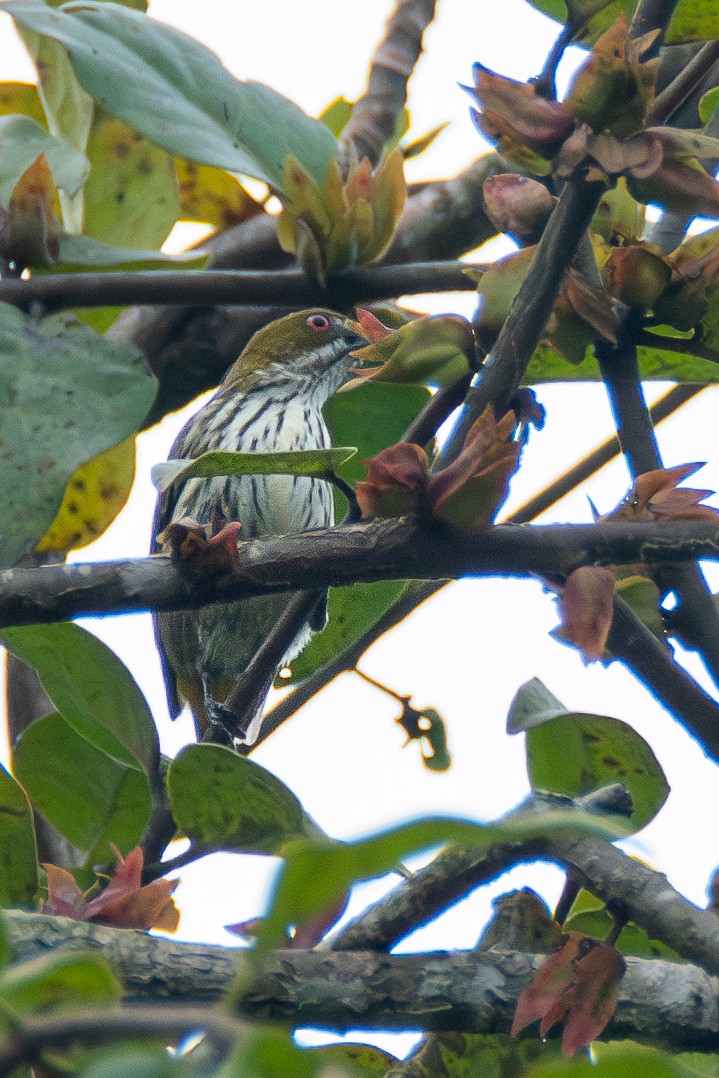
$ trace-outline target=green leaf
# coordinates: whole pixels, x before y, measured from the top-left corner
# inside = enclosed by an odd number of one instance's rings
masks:
[[[57,712],[31,723],[22,734],[15,748],[14,766],[17,776],[35,806],[69,841],[86,855],[89,863],[112,859],[111,843],[126,853],[136,845],[143,833],[150,815],[151,799],[148,779],[143,771],[130,767],[96,748],[82,737]]]
[[[78,191],[89,171],[89,164],[85,156],[64,139],[53,137],[39,123],[27,116],[19,115],[0,116],[0,204],[7,207],[13,190],[22,175],[40,154],[44,154],[51,170],[56,184],[71,195]]]
[[[32,813],[26,794],[12,776],[0,765],[0,907],[33,906],[38,888],[38,869],[36,844]],[[7,957],[5,946],[0,946],[0,960],[5,961]]]
[[[708,124],[719,105],[719,87],[714,87],[705,93],[701,98],[698,105],[698,110],[700,119],[703,124]]]
[[[272,907],[259,929],[258,944],[261,950],[278,944],[292,925],[303,924],[320,911],[329,908],[357,881],[386,875],[410,856],[443,845],[454,843],[480,850],[500,842],[519,842],[554,834],[600,834],[613,841],[622,829],[617,820],[566,809],[548,809],[540,814],[518,811],[508,820],[486,825],[457,819],[429,818],[403,825],[353,843],[332,842],[328,838],[299,841],[287,849],[285,863],[277,883]]]
[[[112,1046],[88,1051],[83,1056],[83,1064],[77,1072],[79,1078],[174,1078],[189,1078],[190,1074],[199,1073],[185,1066],[185,1060],[171,1055],[161,1045],[146,1041],[116,1041]]]
[[[326,628],[314,636],[308,645],[291,664],[291,677],[278,679],[278,686],[295,685],[349,649],[401,598],[408,586],[408,581],[379,581],[371,584],[359,584],[330,589],[327,608],[328,622]]]
[[[632,832],[641,829],[656,815],[668,796],[669,787],[663,772],[651,748],[637,732],[620,720],[599,715],[568,711],[536,677],[520,688],[510,707],[507,724],[508,733],[524,732],[526,736],[527,767],[532,788],[574,798],[613,783],[622,783],[631,794],[634,810],[630,818]]]
[[[327,106],[319,116],[319,120],[326,125],[333,135],[338,139],[341,135],[343,130],[350,118],[355,104],[343,97],[338,97]]]
[[[156,770],[159,756],[159,745],[156,727],[143,694],[129,671],[113,651],[88,631],[73,623],[60,623],[8,629],[0,633],[0,640],[21,660],[35,669],[47,694],[62,717],[77,733],[97,749],[129,767],[137,768],[139,763],[150,774]]]
[[[600,941],[605,941],[614,925],[614,921],[603,902],[582,888],[573,904],[569,915],[562,925],[564,931],[575,931]],[[650,939],[645,930],[629,921],[621,931],[615,945],[622,954],[650,958],[679,959],[678,953],[659,940]]]
[[[567,18],[567,5],[564,0],[529,0],[531,6],[550,18],[562,23],[566,22]]]
[[[651,1047],[637,1044],[630,1041],[617,1041],[601,1042],[597,1041],[592,1044],[592,1054],[597,1064],[585,1072],[588,1078],[631,1078],[682,1078],[698,1078],[702,1075],[715,1074],[715,1070],[708,1070],[697,1065],[697,1058],[707,1060],[715,1057],[702,1055],[698,1053],[685,1053],[670,1055]],[[537,1072],[537,1078],[544,1078],[544,1070]],[[568,1078],[572,1078],[572,1072],[566,1071]]]
[[[83,90],[76,79],[64,48],[55,41],[43,37],[28,29],[18,28],[22,39],[35,64],[38,74],[38,90],[43,112],[43,120],[52,135],[66,139],[76,150],[84,153],[93,117],[94,107],[92,100]],[[83,194],[79,190],[74,196],[61,190],[59,196],[64,226],[71,232],[82,232],[84,203]]]
[[[640,346],[638,352],[641,380],[646,381],[673,381],[679,383],[709,385],[719,383],[719,363],[691,355],[691,341],[687,340],[687,353]],[[595,382],[601,381],[599,366],[590,347],[581,363],[576,364],[568,362],[550,347],[542,344],[536,351],[528,367],[524,380],[525,386],[543,383],[584,381]]]
[[[0,914],[0,973],[5,966],[9,964],[13,957],[13,948],[11,943],[7,924],[3,916]]]
[[[358,451],[350,446],[328,449],[306,450],[287,452],[238,452],[210,451],[193,460],[175,459],[153,466],[151,476],[154,484],[160,492],[166,491],[175,481],[216,476],[259,474],[285,474],[305,476],[325,476],[336,471]]]
[[[59,243],[59,259],[57,264],[65,271],[75,267],[97,270],[108,268],[118,269],[126,266],[137,269],[172,269],[179,264],[191,268],[202,265],[206,261],[207,255],[201,251],[195,250],[172,255],[165,254],[157,250],[119,246],[101,241],[85,235],[76,235],[60,232],[58,237]]]
[[[3,7],[21,26],[48,36],[66,47],[79,83],[97,102],[151,141],[174,155],[253,176],[282,191],[283,163],[290,153],[296,157],[315,181],[322,184],[331,160],[338,155],[338,143],[324,124],[305,115],[296,105],[263,84],[235,80],[210,50],[180,32],[141,13],[128,10],[116,4],[87,0],[66,4],[55,12],[38,0],[10,0]]]
[[[0,996],[4,1003],[20,1014],[29,1014],[45,1008],[85,1003],[117,1002],[123,995],[122,987],[106,962],[99,955],[54,953],[14,965],[0,974]]]
[[[11,114],[21,114],[28,116],[39,124],[45,127],[45,117],[36,84],[3,81],[0,85],[0,115],[5,116]]]
[[[3,467],[0,477],[0,564],[11,565],[44,535],[61,505],[66,484],[79,465],[135,433],[151,406],[156,390],[156,380],[146,373],[143,354],[134,345],[102,337],[70,316],[55,316],[39,321],[8,305],[0,303],[0,394],[6,403],[0,418]]]
[[[84,189],[84,234],[111,244],[159,249],[180,216],[180,198],[173,157],[138,135],[124,122],[97,109],[86,149],[91,171]]]
[[[688,42],[713,40],[719,36],[719,11],[714,4],[705,0],[679,0],[667,29],[665,40],[667,45]]]
[[[263,767],[223,746],[196,743],[183,749],[169,766],[167,785],[173,816],[178,826],[200,849],[275,854],[287,840],[318,830],[308,820],[299,801],[288,787]]]

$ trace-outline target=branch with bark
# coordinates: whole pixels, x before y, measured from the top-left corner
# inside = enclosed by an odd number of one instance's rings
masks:
[[[0,626],[46,623],[83,615],[188,609],[269,592],[314,589],[387,579],[446,580],[468,574],[561,577],[581,565],[679,562],[691,558],[719,559],[719,525],[697,521],[651,522],[610,522],[590,525],[496,526],[478,535],[461,534],[440,527],[423,525],[414,518],[393,518],[330,529],[259,538],[239,543],[233,571],[194,580],[163,555],[112,562],[8,569],[0,573]]]

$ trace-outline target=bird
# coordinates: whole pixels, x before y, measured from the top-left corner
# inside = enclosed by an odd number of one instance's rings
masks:
[[[170,450],[169,459],[193,459],[208,451],[286,451],[329,448],[330,438],[321,407],[349,379],[355,362],[349,353],[367,343],[357,322],[325,308],[296,312],[266,325],[253,335],[215,393],[182,428]],[[170,714],[174,720],[189,703],[198,739],[205,737],[221,706],[288,605],[287,593],[256,596],[188,611],[155,613],[153,620],[162,665]],[[158,538],[169,524],[189,517],[201,524],[240,522],[242,539],[329,527],[334,523],[332,488],[324,479],[287,475],[244,475],[187,479],[174,484],[158,498],[153,525],[153,551],[159,550]],[[313,614],[298,629],[278,668],[288,665],[325,621],[325,604],[319,602]],[[274,678],[270,677],[255,712],[237,739],[251,745],[258,736],[265,699]]]

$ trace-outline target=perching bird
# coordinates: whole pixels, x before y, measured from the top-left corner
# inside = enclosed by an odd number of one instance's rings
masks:
[[[262,328],[253,336],[215,394],[184,427],[171,447],[170,458],[195,458],[210,450],[249,451],[289,451],[330,447],[330,439],[320,409],[348,378],[354,362],[348,352],[367,343],[352,320],[325,309],[294,313]],[[185,612],[155,614],[155,633],[162,661],[170,713],[175,719],[186,701],[191,707],[199,738],[205,733],[214,705],[224,701],[287,606],[288,594],[269,594]],[[286,475],[250,475],[188,480],[174,485],[159,498],[155,515],[153,547],[157,536],[172,522],[188,516],[203,524],[221,519],[241,523],[241,538],[310,530],[333,524],[332,486],[324,480]],[[325,619],[322,611],[319,624],[301,625],[281,665],[289,663]],[[256,739],[261,719],[261,706],[244,736],[249,744]]]

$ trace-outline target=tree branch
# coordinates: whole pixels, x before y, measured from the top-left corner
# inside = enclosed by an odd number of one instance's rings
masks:
[[[327,1029],[366,1028],[416,1028],[484,1033],[508,1032],[517,998],[544,957],[496,950],[399,956],[364,952],[312,952],[289,950],[270,955],[262,972],[250,983],[236,1009],[245,1017]],[[12,947],[18,959],[27,960],[53,951],[100,951],[124,986],[130,999],[207,1002],[220,1000],[237,974],[237,951],[217,947],[180,943],[125,929],[117,929],[36,914],[8,911],[6,918]],[[620,987],[618,1011],[605,1032],[609,1038],[627,1037],[673,1049],[716,1050],[719,1045],[715,1017],[719,1002],[718,982],[695,966],[629,957],[627,973]],[[43,1015],[26,1021],[22,1028],[39,1043],[44,1022],[62,1022],[62,1016]],[[228,1016],[212,1030],[221,1035],[237,1029]],[[178,1026],[166,1025],[165,1033],[181,1028],[189,1009],[179,1012]],[[200,1008],[194,1028],[209,1020]],[[151,1011],[142,1032],[156,1019]],[[103,1023],[92,1013],[95,1028]],[[0,1051],[12,1050],[5,1040]]]
[[[281,295],[283,308],[315,306],[328,306],[345,309],[358,303],[415,293],[476,290],[476,283],[464,271],[468,269],[483,271],[487,266],[453,262],[433,262],[398,265],[358,267],[329,278],[324,288],[298,270],[257,271],[213,270],[152,270],[113,273],[83,273],[36,276],[26,280],[0,279],[0,300],[28,311],[40,304],[46,313],[65,308],[136,304],[171,305],[214,305],[253,306],[272,303]]]
[[[378,45],[371,63],[365,93],[356,103],[343,133],[343,142],[353,146],[359,158],[368,157],[374,166],[379,162],[385,142],[392,136],[407,99],[407,84],[415,68],[422,51],[422,41],[425,30],[435,17],[436,0],[399,0],[387,23],[382,41]]]
[[[413,518],[395,518],[324,530],[263,537],[239,543],[237,561],[233,573],[194,580],[163,556],[88,564],[65,564],[33,569],[18,568],[0,571],[0,625],[39,624],[80,616],[141,611],[191,609],[269,592],[307,590],[382,579],[444,580],[465,574],[561,577],[584,564],[668,563],[694,558],[719,559],[719,524],[682,520],[670,522],[612,522],[582,525],[550,525],[526,527],[499,524],[478,535],[465,535],[442,528],[423,526]]]

